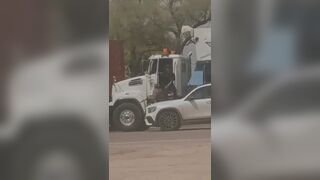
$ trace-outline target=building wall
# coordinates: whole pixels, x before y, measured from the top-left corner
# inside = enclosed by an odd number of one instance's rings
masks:
[[[112,89],[113,77],[115,77],[117,81],[124,80],[125,78],[125,72],[124,55],[124,51],[122,42],[117,40],[109,40],[109,83],[109,96],[110,94]]]

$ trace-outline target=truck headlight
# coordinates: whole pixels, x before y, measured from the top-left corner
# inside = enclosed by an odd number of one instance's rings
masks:
[[[152,113],[152,112],[156,111],[156,106],[153,106],[148,108],[148,113]]]

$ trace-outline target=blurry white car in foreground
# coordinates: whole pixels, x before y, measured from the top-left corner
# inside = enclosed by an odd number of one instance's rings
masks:
[[[187,95],[183,98],[175,100],[165,101],[156,103],[149,106],[147,108],[146,116],[145,121],[148,126],[159,126],[161,130],[175,130],[179,129],[182,124],[191,123],[197,123],[210,122],[211,114],[211,84],[207,84],[198,87],[193,90]]]
[[[212,175],[213,179],[245,180],[254,179],[319,179],[320,175],[320,140],[320,68],[313,68],[289,75],[267,84],[240,107],[240,109],[223,117],[214,117],[212,124]]]
[[[107,120],[108,114],[106,101],[108,103],[107,92],[108,47],[104,39],[103,42],[90,42],[58,51],[21,63],[14,68],[8,80],[8,117],[0,125],[0,179],[13,180],[26,180],[49,179],[70,180],[75,179],[80,180],[107,179],[108,175],[106,171],[107,163],[106,151],[107,146],[106,140],[108,129]]]

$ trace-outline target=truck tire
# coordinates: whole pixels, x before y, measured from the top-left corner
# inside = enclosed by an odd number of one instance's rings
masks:
[[[147,126],[145,124],[143,117],[142,110],[136,105],[132,103],[122,103],[115,108],[113,112],[113,121],[112,125],[116,130],[125,131],[138,131],[145,130]]]
[[[172,110],[165,110],[161,112],[160,112],[157,118],[157,122],[159,122],[160,130],[163,131],[171,131],[178,130],[181,126],[181,120],[180,116],[176,111]]]
[[[100,149],[95,138],[89,138],[88,135],[81,132],[75,134],[75,131],[66,132],[58,129],[55,133],[51,130],[43,130],[38,133],[26,134],[24,138],[20,142],[15,149],[12,161],[11,176],[13,180],[31,180],[54,179],[65,180],[76,179],[78,180],[107,179],[108,176],[106,167],[107,167],[106,158],[102,149]]]

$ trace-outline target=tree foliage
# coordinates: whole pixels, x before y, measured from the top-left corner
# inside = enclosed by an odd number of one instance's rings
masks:
[[[181,53],[188,39],[181,34],[182,27],[185,25],[196,27],[206,23],[210,20],[211,15],[210,6],[210,0],[112,0],[110,3],[110,38],[123,41],[125,50],[125,58],[127,63],[134,74],[140,71],[141,60],[146,58],[151,54],[161,50],[164,46],[175,50],[179,53]]]

